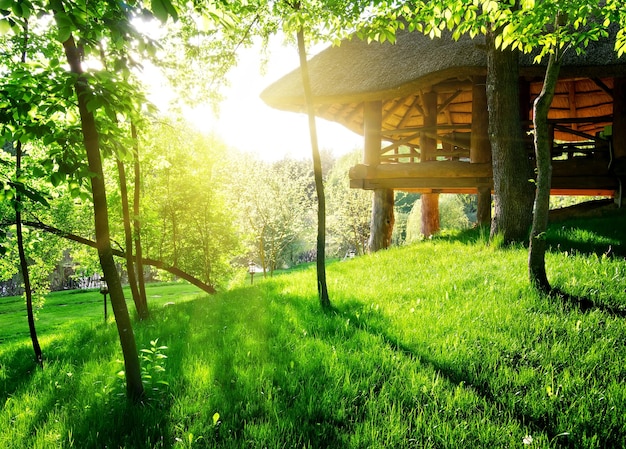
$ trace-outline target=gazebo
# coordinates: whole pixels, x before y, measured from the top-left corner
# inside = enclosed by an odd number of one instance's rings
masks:
[[[373,221],[378,219],[392,226],[393,190],[400,190],[423,193],[423,233],[430,234],[438,224],[437,198],[439,193],[471,193],[479,195],[479,222],[489,222],[493,185],[486,91],[486,55],[484,38],[464,36],[456,42],[448,35],[434,40],[419,33],[400,32],[395,43],[369,43],[353,38],[321,52],[309,61],[316,115],[339,123],[364,136],[363,162],[350,170],[350,187],[376,191]],[[573,51],[566,54],[549,118],[553,139],[552,153],[553,161],[552,195],[612,195],[620,204],[622,200],[622,182],[626,174],[626,58],[617,58],[612,39],[593,44],[585,54],[578,55]],[[528,137],[527,154],[532,160],[532,104],[541,89],[545,66],[533,64],[533,56],[521,56],[519,73],[521,114]],[[269,106],[295,112],[306,112],[299,68],[267,87],[260,96]],[[390,229],[382,232],[390,235]]]

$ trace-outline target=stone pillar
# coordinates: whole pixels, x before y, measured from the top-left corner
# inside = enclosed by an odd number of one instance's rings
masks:
[[[470,148],[470,163],[491,163],[491,146],[489,141],[488,126],[488,111],[486,89],[486,77],[473,77],[472,100],[472,122]],[[477,221],[479,225],[488,225],[491,220],[491,187],[479,186],[478,193]]]
[[[394,220],[394,193],[393,189],[375,189],[373,194],[372,215],[370,226],[370,238],[368,243],[369,251],[374,252],[379,250],[388,248],[391,243],[391,237],[393,230]],[[381,137],[382,123],[382,101],[365,102],[363,106],[364,116],[364,149],[363,160],[365,165],[375,166],[380,164]]]
[[[427,238],[439,231],[439,193],[426,193],[421,195],[421,234]],[[436,127],[437,123],[437,113],[438,97],[436,92],[431,91],[422,94],[423,109],[425,114],[424,119],[424,127]],[[420,140],[421,163],[427,163],[436,160],[437,140],[422,133]],[[435,129],[432,133],[437,134]]]

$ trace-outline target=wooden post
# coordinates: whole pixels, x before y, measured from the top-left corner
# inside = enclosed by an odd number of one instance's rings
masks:
[[[472,100],[472,120],[470,150],[470,163],[491,163],[491,147],[488,132],[488,110],[486,88],[486,77],[473,77]],[[491,188],[482,186],[478,188],[477,203],[477,223],[480,225],[486,225],[490,223],[491,219]]]
[[[369,252],[375,252],[381,249],[387,249],[390,245],[394,222],[394,193],[393,189],[375,189],[373,195],[373,201],[372,214],[370,227]],[[364,116],[364,152],[363,159],[365,165],[375,166],[380,164],[381,139],[382,121],[382,101],[365,102],[363,106]]]
[[[617,77],[614,79],[613,98],[613,126],[612,130],[613,140],[613,155],[614,159],[626,159],[626,78],[622,77]]]
[[[439,198],[439,194],[430,194],[421,194],[421,232],[426,238],[438,232],[440,225],[439,209],[438,204]],[[432,212],[436,210],[436,214]]]
[[[368,244],[370,252],[375,252],[379,250],[388,248],[391,244],[391,240],[395,218],[394,217],[394,191],[391,189],[374,189],[372,215],[370,229],[370,238]]]
[[[364,120],[364,143],[363,164],[375,166],[380,163],[381,140],[382,122],[382,101],[373,101],[371,102],[365,102],[363,106]]]
[[[614,80],[613,97],[613,115],[612,138],[612,145],[615,170],[619,177],[619,190],[616,192],[615,199],[616,204],[621,208],[623,204],[623,200],[624,196],[623,191],[626,180],[623,176],[623,171],[626,170],[626,78],[617,76]]]
[[[429,237],[439,231],[439,210],[438,203],[440,194],[434,193],[421,194],[421,234],[425,237]],[[422,99],[424,114],[424,127],[437,126],[437,109],[438,97],[436,92],[432,91],[422,94]],[[421,163],[436,160],[437,140],[422,134],[420,138]]]

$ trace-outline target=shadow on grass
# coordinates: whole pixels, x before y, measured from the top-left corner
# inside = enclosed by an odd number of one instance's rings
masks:
[[[574,307],[583,313],[588,313],[596,310],[615,317],[622,318],[626,318],[626,309],[622,307],[614,306],[609,305],[594,301],[593,299],[587,297],[583,297],[570,294],[560,289],[554,288],[548,296],[552,298],[554,297],[560,300],[565,307]]]

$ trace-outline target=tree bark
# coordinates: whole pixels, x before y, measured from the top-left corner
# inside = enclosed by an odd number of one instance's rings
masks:
[[[124,164],[118,157],[117,164],[120,187],[120,193],[122,205],[122,211],[125,239],[125,257],[129,284],[133,300],[140,320],[147,318],[149,314],[147,309],[142,302],[140,295],[135,272],[133,253],[133,239],[131,227],[130,212],[129,208],[127,184]]]
[[[528,263],[530,282],[539,290],[546,293],[550,292],[551,288],[547,277],[545,263],[546,242],[545,235],[548,223],[549,205],[552,173],[551,156],[552,139],[548,123],[548,114],[553,98],[560,70],[560,60],[559,49],[554,49],[554,52],[550,54],[541,92],[535,100],[533,110],[534,136],[534,142],[537,165],[537,178],[534,205],[534,211],[530,241]]]
[[[131,134],[134,144],[133,158],[134,172],[134,200],[133,209],[134,213],[133,222],[134,240],[136,259],[136,268],[138,284],[142,304],[148,311],[147,298],[145,284],[141,238],[140,205],[141,182],[139,156],[139,146],[137,132],[135,125],[131,121]]]
[[[318,145],[314,106],[307,60],[306,53],[303,28],[300,28],[297,34],[297,39],[299,58],[308,116],[314,172],[315,183],[318,200],[317,259],[316,263],[317,273],[318,295],[321,307],[325,309],[331,306],[327,287],[325,261],[326,225],[325,198],[322,173],[321,159]]]
[[[97,130],[94,115],[87,109],[87,101],[91,95],[82,69],[80,52],[75,43],[72,35],[63,44],[67,60],[71,70],[76,75],[75,88],[89,169],[93,175],[90,179],[91,183],[94,208],[94,217],[97,247],[100,262],[108,287],[124,359],[127,394],[129,398],[135,401],[139,400],[143,394],[143,387],[139,359],[133,331],[120,280],[115,264],[111,245],[105,186],[100,152],[99,135]]]
[[[22,224],[21,211],[22,207],[20,189],[16,187],[15,206],[16,233],[21,274],[23,280],[26,299],[27,317],[30,337],[35,355],[35,360],[38,365],[43,368],[43,354],[39,343],[35,325],[33,306],[32,290],[30,280],[29,269],[24,247]],[[16,145],[16,179],[19,183],[21,176],[22,144],[19,140]]]
[[[495,36],[493,31],[489,31],[486,36],[487,50],[487,95],[489,106],[489,134],[492,151],[493,176],[495,199],[495,211],[491,226],[491,237],[500,234],[505,244],[516,242],[526,241],[532,220],[533,186],[529,180],[533,178],[532,168],[524,142],[522,124],[520,114],[519,87],[519,72],[518,53],[510,50],[499,51],[495,47]]]

